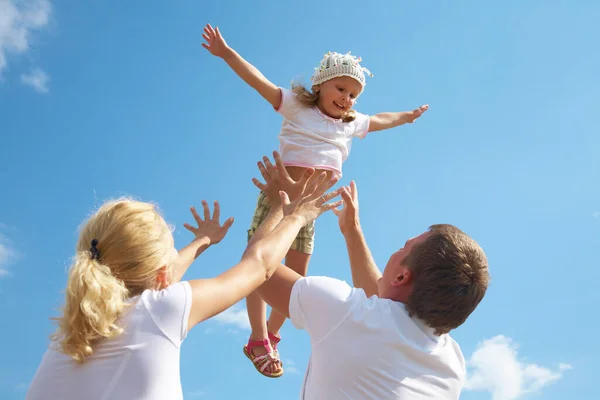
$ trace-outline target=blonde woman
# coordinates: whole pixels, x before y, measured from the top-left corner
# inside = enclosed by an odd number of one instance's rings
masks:
[[[325,203],[338,195],[337,191],[323,195],[334,183],[310,169],[300,180],[300,189],[291,204],[286,194],[282,192],[284,207],[272,212],[268,219],[284,217],[274,230],[248,247],[239,263],[215,278],[184,281],[179,281],[191,263],[206,248],[219,242],[226,234],[232,219],[220,225],[218,202],[211,218],[207,203],[203,201],[204,219],[200,218],[192,207],[192,213],[198,225],[185,227],[195,234],[195,239],[178,253],[175,248],[171,230],[154,205],[128,199],[105,202],[83,225],[76,248],[73,264],[69,272],[62,315],[57,318],[58,328],[29,388],[26,400],[53,399],[72,400],[85,398],[89,400],[111,399],[144,400],[183,399],[179,368],[181,342],[195,325],[223,311],[251,293],[271,276],[282,260],[301,227],[326,211],[338,206],[342,202]],[[265,157],[265,165],[258,163],[262,173],[273,167]]]

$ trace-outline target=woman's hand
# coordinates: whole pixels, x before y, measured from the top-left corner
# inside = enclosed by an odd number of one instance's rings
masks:
[[[272,205],[282,205],[283,216],[294,215],[300,217],[307,223],[317,218],[323,213],[341,205],[342,201],[327,204],[328,201],[338,196],[342,189],[335,190],[327,194],[323,194],[336,183],[338,179],[326,180],[327,174],[323,172],[315,176],[314,169],[308,169],[299,181],[294,181],[288,174],[278,153],[274,151],[273,156],[276,166],[274,166],[266,156],[263,161],[258,163],[258,167],[265,181],[264,184],[254,178],[253,183],[266,194]]]
[[[224,238],[234,221],[233,217],[228,218],[221,226],[219,221],[220,215],[220,207],[218,201],[214,201],[214,210],[213,215],[211,218],[209,208],[207,203],[204,199],[202,202],[204,214],[204,219],[200,218],[194,206],[190,208],[192,214],[198,226],[194,227],[186,223],[183,226],[195,235],[195,239],[206,238],[209,240],[209,245],[217,244]]]

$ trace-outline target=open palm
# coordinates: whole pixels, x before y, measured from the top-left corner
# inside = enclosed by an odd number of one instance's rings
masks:
[[[208,50],[212,54],[218,57],[223,57],[226,53],[229,47],[220,33],[218,27],[214,29],[210,24],[207,24],[204,29],[203,37],[207,43],[202,43],[202,46]]]
[[[276,164],[276,168],[267,157],[263,157],[263,161],[258,163],[258,167],[264,179],[265,184],[253,177],[253,182],[259,189],[265,193],[271,202],[281,203],[284,216],[294,214],[304,219],[306,223],[316,219],[323,213],[341,205],[342,201],[331,203],[326,203],[339,195],[340,189],[324,194],[329,189],[337,182],[338,178],[326,180],[326,172],[316,175],[313,169],[308,169],[299,181],[291,180],[277,151],[272,154]]]
[[[226,220],[222,226],[219,221],[220,215],[220,207],[217,201],[214,202],[214,210],[213,215],[211,218],[209,208],[207,202],[203,200],[202,202],[204,214],[204,220],[199,216],[194,206],[190,210],[198,226],[194,227],[189,224],[185,223],[184,227],[194,234],[196,238],[201,238],[205,237],[209,239],[211,245],[219,243],[226,235],[234,220],[233,217]]]

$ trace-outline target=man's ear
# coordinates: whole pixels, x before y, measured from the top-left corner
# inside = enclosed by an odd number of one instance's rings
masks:
[[[396,287],[405,286],[406,286],[412,283],[412,273],[410,269],[406,267],[401,266],[394,279],[392,282],[392,286]]]

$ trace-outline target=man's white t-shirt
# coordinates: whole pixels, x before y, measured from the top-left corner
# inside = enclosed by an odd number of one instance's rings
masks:
[[[465,376],[465,361],[459,346],[449,335],[436,336],[433,329],[415,318],[410,318],[404,304],[374,296],[367,298],[363,290],[352,288],[343,281],[325,277],[309,277],[298,280],[294,285],[289,303],[290,319],[296,328],[306,330],[310,336],[312,352],[300,396],[303,400],[373,399],[382,400],[458,399]]]
[[[121,325],[125,330],[123,334],[115,338],[104,340],[94,346],[94,353],[86,362],[80,365],[70,358],[55,349],[56,345],[52,343],[45,354],[29,388],[26,400],[52,399],[57,400],[143,400],[183,399],[180,377],[180,345],[186,336],[191,303],[191,288],[188,282],[179,282],[163,290],[146,290],[142,294],[131,299],[131,307],[122,319]]]

